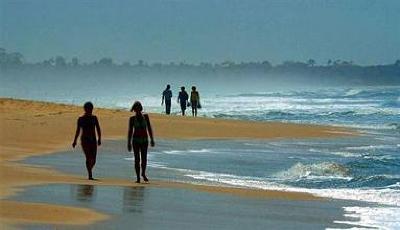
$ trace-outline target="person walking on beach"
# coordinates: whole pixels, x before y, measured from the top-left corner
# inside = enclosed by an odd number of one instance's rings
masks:
[[[170,85],[168,84],[162,94],[162,102],[161,104],[162,106],[165,100],[165,106],[166,114],[169,115],[171,110],[171,105],[172,91],[170,89]]]
[[[192,111],[192,116],[197,116],[197,109],[200,108],[200,98],[198,90],[197,92],[195,86],[192,86],[192,92],[191,90],[190,100]]]
[[[128,136],[128,151],[131,152],[133,148],[135,163],[135,169],[137,178],[136,182],[140,184],[140,170],[142,170],[141,174],[145,182],[148,182],[148,179],[146,175],[147,156],[148,144],[148,134],[150,137],[150,144],[152,147],[155,145],[150,120],[148,114],[142,114],[143,108],[140,102],[136,101],[131,108],[131,112],[134,111],[136,115],[130,117],[129,121]]]
[[[96,116],[92,114],[93,108],[93,104],[90,102],[86,102],[84,105],[84,111],[85,111],[84,115],[78,118],[76,131],[73,143],[72,142],[72,147],[75,148],[81,130],[82,130],[81,141],[81,145],[86,158],[86,166],[88,174],[88,180],[94,180],[92,173],[92,170],[95,165],[96,161],[97,149],[97,145],[101,146],[101,131],[100,126],[98,120]],[[97,132],[97,141],[96,138],[96,130]]]
[[[185,87],[183,85],[181,88],[181,92],[180,90],[178,98],[177,100],[180,105],[181,109],[182,116],[185,116],[185,112],[187,105],[189,97],[188,93],[185,91]]]

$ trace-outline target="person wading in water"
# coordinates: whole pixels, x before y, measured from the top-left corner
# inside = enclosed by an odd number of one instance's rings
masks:
[[[162,106],[165,100],[165,110],[167,115],[169,115],[171,111],[171,105],[172,91],[170,89],[170,85],[168,84],[162,94],[162,100],[161,104]]]
[[[180,90],[178,98],[177,100],[180,105],[181,109],[182,116],[185,116],[185,112],[187,105],[189,96],[188,95],[186,91],[185,92],[185,87],[182,86],[181,88],[181,92]]]
[[[191,90],[190,100],[192,111],[192,116],[197,116],[197,109],[200,108],[200,98],[198,90],[197,92],[195,86],[192,86],[192,92]]]

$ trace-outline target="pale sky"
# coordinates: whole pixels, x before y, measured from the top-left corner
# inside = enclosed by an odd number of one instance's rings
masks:
[[[33,62],[60,55],[70,58],[77,56],[82,60],[89,62],[105,57],[111,57],[117,62],[129,61],[135,64],[139,58],[151,63],[156,62],[185,61],[189,63],[198,63],[202,61],[219,62],[227,60],[236,61],[257,61],[268,60],[275,64],[288,60],[304,61],[311,58],[324,65],[328,59],[351,60],[362,65],[394,63],[395,59],[400,59],[400,0],[317,0],[313,1],[287,0],[146,0],[138,1],[78,0],[0,0],[0,47],[22,53],[28,61]]]

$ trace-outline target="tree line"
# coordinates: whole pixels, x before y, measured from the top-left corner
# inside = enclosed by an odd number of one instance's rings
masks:
[[[0,48],[0,68],[3,70],[17,69],[24,70],[42,70],[63,71],[76,70],[80,71],[109,70],[114,72],[137,73],[185,73],[208,74],[224,73],[233,74],[245,74],[250,73],[270,75],[271,74],[293,74],[326,76],[359,77],[380,80],[400,82],[400,59],[396,60],[391,64],[363,66],[357,64],[351,61],[335,59],[331,59],[323,63],[318,63],[313,59],[309,59],[305,61],[287,61],[273,66],[269,61],[247,62],[240,62],[226,61],[219,63],[202,62],[197,64],[191,64],[184,62],[157,63],[149,63],[143,60],[139,60],[135,63],[124,62],[122,63],[115,63],[112,58],[106,57],[94,61],[90,63],[81,62],[76,56],[69,60],[61,56],[57,56],[41,61],[34,63],[25,62],[24,56],[20,53],[16,52],[7,52],[5,48]]]

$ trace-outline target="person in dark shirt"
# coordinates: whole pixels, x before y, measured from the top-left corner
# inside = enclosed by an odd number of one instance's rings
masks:
[[[165,100],[165,104],[166,114],[169,115],[171,110],[171,105],[172,91],[170,90],[170,86],[169,83],[164,91],[163,90],[162,97],[162,102],[161,104],[162,106]]]
[[[147,156],[148,144],[148,134],[150,137],[150,144],[152,147],[156,144],[154,142],[152,129],[149,117],[147,114],[142,113],[143,108],[140,102],[136,101],[131,108],[131,112],[134,111],[136,115],[130,117],[129,121],[128,136],[128,143],[127,147],[129,152],[133,149],[135,161],[135,169],[137,178],[136,182],[140,184],[140,165],[143,172],[141,174],[145,182],[148,182],[148,179],[146,175]],[[141,165],[139,164],[141,160]]]
[[[189,97],[187,92],[185,91],[185,87],[182,86],[181,88],[181,92],[180,90],[178,98],[177,100],[180,105],[182,114],[182,116],[185,116],[185,112],[187,105]]]
[[[85,102],[84,107],[85,114],[78,118],[77,122],[77,126],[75,136],[72,145],[74,149],[77,143],[77,139],[79,136],[82,129],[81,140],[81,145],[86,158],[86,166],[88,174],[88,180],[94,180],[92,173],[92,170],[96,162],[97,149],[97,145],[101,146],[101,131],[99,123],[97,117],[92,114],[93,109],[93,105],[91,102]],[[96,130],[97,132],[97,139],[96,136]]]

